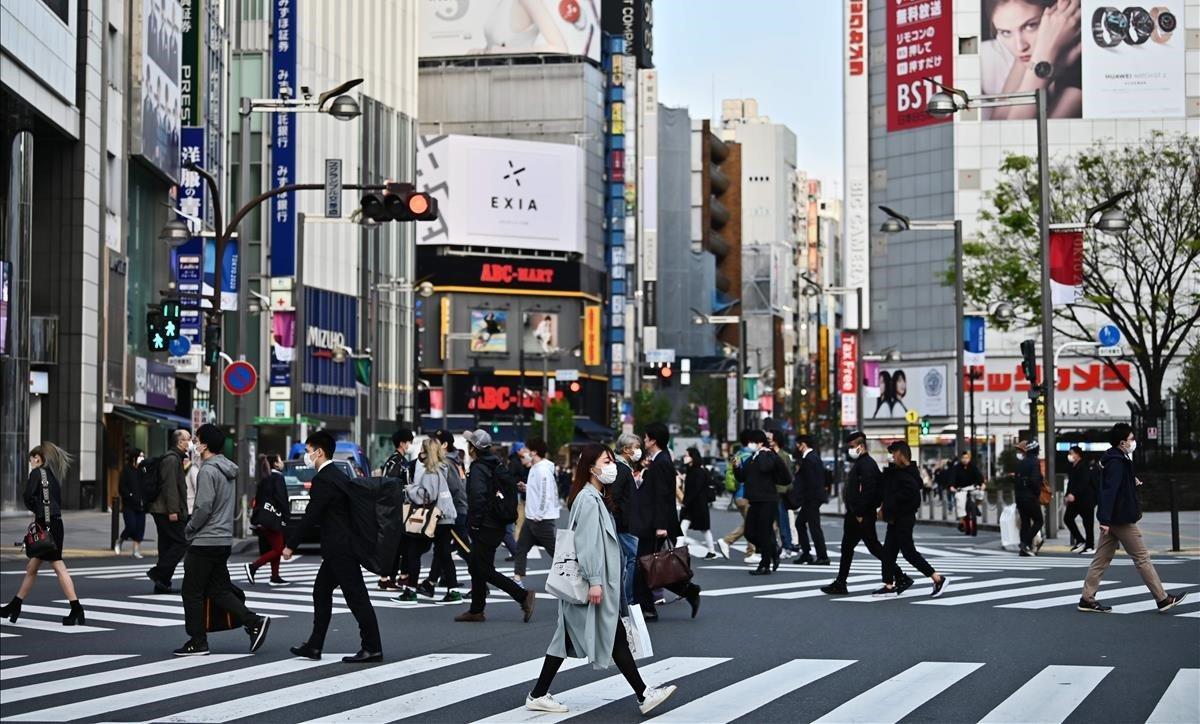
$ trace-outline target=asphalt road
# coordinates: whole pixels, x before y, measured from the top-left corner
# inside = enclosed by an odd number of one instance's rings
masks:
[[[859,594],[832,601],[816,589],[833,577],[834,570],[787,564],[771,577],[749,577],[737,551],[733,560],[696,561],[696,579],[706,590],[698,619],[691,619],[684,601],[660,607],[661,620],[650,625],[656,656],[638,663],[648,684],[675,683],[679,691],[653,714],[664,721],[706,722],[887,721],[1149,721],[1200,722],[1200,561],[1193,557],[1155,557],[1168,590],[1188,590],[1192,597],[1168,614],[1158,614],[1129,559],[1120,556],[1106,578],[1100,599],[1119,608],[1111,615],[1078,613],[1074,605],[1089,560],[1071,554],[1023,558],[1001,551],[995,533],[965,539],[949,528],[919,527],[918,544],[951,581],[946,596],[932,601],[922,581],[899,599],[870,599],[879,576],[878,563],[860,548],[851,574]],[[556,601],[541,599],[531,624],[521,624],[519,608],[505,597],[490,599],[486,624],[458,624],[451,620],[466,605],[394,604],[385,593],[373,594],[384,635],[385,663],[352,668],[337,659],[358,649],[357,629],[350,613],[336,613],[321,664],[292,659],[286,649],[306,638],[310,624],[309,586],[320,559],[312,552],[283,569],[291,589],[244,584],[252,608],[276,617],[263,650],[249,657],[244,633],[210,634],[211,657],[174,659],[169,651],[185,642],[179,598],[153,595],[142,573],[153,560],[89,559],[72,569],[89,614],[88,630],[66,629],[56,620],[67,608],[52,576],[39,579],[18,625],[0,624],[0,719],[7,721],[226,721],[253,717],[258,722],[327,721],[395,721],[450,722],[531,720],[521,708],[554,630]],[[624,722],[641,720],[630,691],[616,670],[596,671],[578,663],[560,673],[551,691],[582,721]],[[16,590],[20,560],[0,561],[0,595],[6,602]],[[713,513],[718,532],[733,525],[730,513]],[[831,542],[840,538],[840,526],[827,519],[824,527]],[[550,561],[543,555],[529,570],[544,571]],[[529,584],[540,591],[541,578],[534,573]]]

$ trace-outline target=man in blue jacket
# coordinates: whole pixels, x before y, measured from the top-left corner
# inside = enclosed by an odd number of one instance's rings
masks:
[[[1130,425],[1118,422],[1109,432],[1109,441],[1111,448],[1101,457],[1102,471],[1097,514],[1101,535],[1085,581],[1078,609],[1085,612],[1110,612],[1111,607],[1098,603],[1095,598],[1101,579],[1111,563],[1119,542],[1131,557],[1137,570],[1156,601],[1159,612],[1164,612],[1174,607],[1184,600],[1186,593],[1167,595],[1152,563],[1137,523],[1141,516],[1136,487],[1142,483],[1134,476],[1132,456],[1136,446],[1135,436]]]

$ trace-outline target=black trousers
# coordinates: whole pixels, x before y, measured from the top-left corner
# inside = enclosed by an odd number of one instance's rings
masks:
[[[452,536],[455,526],[451,524],[437,526],[433,543],[433,557],[428,576],[426,580],[436,585],[441,585],[449,589],[459,587],[459,582],[452,552],[455,547]]]
[[[747,512],[745,527],[745,536],[750,543],[754,544],[757,553],[761,555],[764,562],[771,562],[778,554],[775,540],[774,527],[778,517],[779,508],[777,502],[750,502]]]
[[[643,696],[646,686],[641,678],[631,651],[630,651],[625,630],[619,618],[618,618],[612,653],[612,659],[639,699]],[[565,659],[547,654],[544,660],[542,671],[531,693],[534,698],[539,698],[547,694],[554,678]],[[566,646],[569,651],[572,647],[569,632],[565,632]]]
[[[332,616],[333,603],[332,598],[333,591],[340,587],[344,598],[358,624],[362,648],[370,652],[382,652],[379,627],[358,562],[352,556],[323,553],[323,559],[313,584],[314,626],[307,643],[313,648],[322,649]]]
[[[640,563],[637,563],[635,568],[634,599],[645,610],[653,610],[654,606],[653,592],[650,590]],[[666,541],[673,545],[675,540],[671,538],[658,538],[651,533],[648,537],[639,537],[636,557],[652,554]],[[664,588],[680,597],[686,597],[692,590],[693,583],[689,580],[667,586]]]
[[[882,562],[884,555],[884,549],[877,537],[875,511],[871,511],[869,515],[864,516],[860,523],[853,513],[847,512],[844,518],[844,525],[839,566],[838,581],[844,583],[848,579],[855,548],[859,542],[863,542],[871,554]],[[903,575],[896,567],[892,574],[898,578]]]
[[[519,603],[523,603],[527,592],[512,579],[496,571],[494,559],[497,549],[505,537],[505,528],[484,527],[472,530],[471,549],[469,564],[472,585],[470,613],[482,613],[485,608],[489,585],[499,588]]]
[[[1041,506],[1037,499],[1026,497],[1017,497],[1016,502],[1017,508],[1021,521],[1020,541],[1022,546],[1026,548],[1032,548],[1037,532],[1043,527],[1043,516]]]
[[[514,574],[521,576],[526,576],[528,553],[535,545],[539,545],[546,549],[552,559],[554,555],[557,529],[557,521],[553,520],[534,521],[526,519],[520,533],[514,558]]]
[[[1094,517],[1095,507],[1089,503],[1081,505],[1076,502],[1066,504],[1064,521],[1075,542],[1084,542],[1087,548],[1094,548]],[[1076,517],[1082,518],[1083,526],[1086,535],[1081,535],[1075,521]]]
[[[894,584],[899,569],[896,563],[898,554],[902,553],[905,559],[915,568],[927,577],[931,577],[936,572],[916,549],[913,537],[913,532],[915,525],[915,516],[897,517],[894,522],[888,524],[883,551],[882,563],[883,569],[883,583]]]
[[[797,544],[804,555],[809,555],[809,544],[810,536],[818,559],[828,559],[824,535],[820,523],[820,511],[821,503],[813,501],[804,503],[797,512],[796,527],[798,538]]]
[[[185,523],[182,519],[175,521],[170,521],[167,514],[154,513],[153,516],[157,531],[158,556],[156,564],[149,571],[153,578],[169,586],[179,563],[183,558],[188,549],[188,544],[184,535]]]
[[[184,561],[184,571],[181,593],[185,616],[185,630],[193,641],[206,641],[205,598],[211,598],[215,604],[234,615],[244,627],[255,622],[257,616],[248,610],[243,600],[234,593],[227,566],[231,551],[230,546],[214,547],[193,545],[187,551]]]

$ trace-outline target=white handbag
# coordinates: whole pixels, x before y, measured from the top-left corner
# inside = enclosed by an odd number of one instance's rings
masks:
[[[581,574],[576,556],[575,539],[574,531],[567,529],[556,530],[555,553],[545,586],[546,592],[565,602],[578,605],[587,604],[589,587]]]
[[[640,606],[630,604],[627,608],[627,615],[622,617],[622,623],[624,627],[630,651],[635,660],[653,656],[653,649],[648,630]]]

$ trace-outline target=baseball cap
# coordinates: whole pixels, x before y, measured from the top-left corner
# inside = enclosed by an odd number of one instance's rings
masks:
[[[479,450],[486,450],[490,448],[493,443],[489,434],[483,430],[465,431],[463,436],[471,446]]]
[[[454,435],[449,430],[439,429],[432,434],[432,437],[442,443],[454,448]]]

